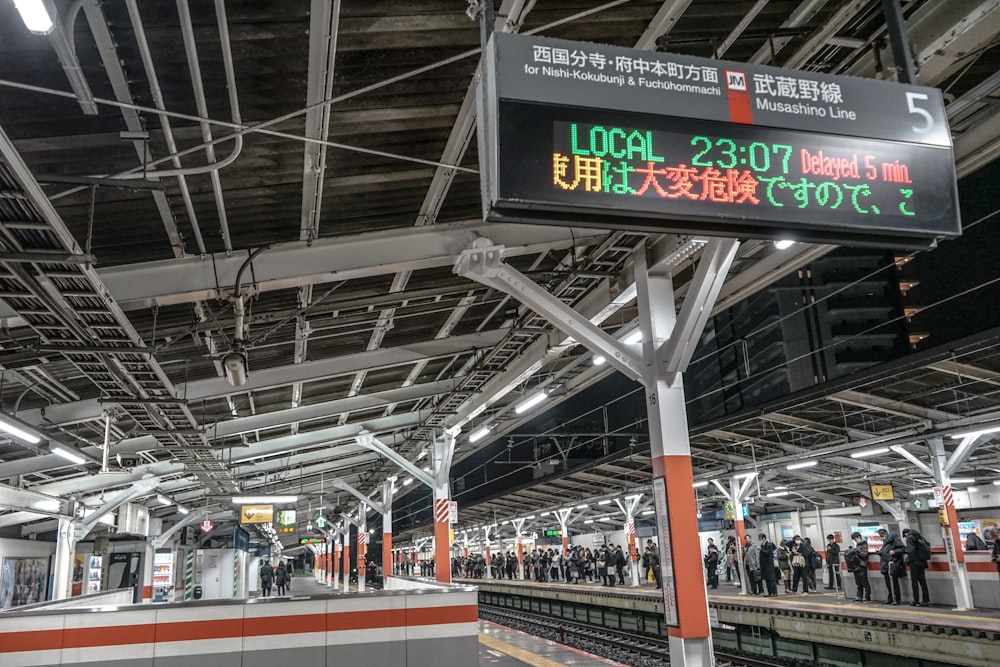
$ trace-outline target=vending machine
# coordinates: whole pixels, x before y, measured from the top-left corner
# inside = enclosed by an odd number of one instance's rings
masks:
[[[86,585],[86,593],[93,593],[100,592],[101,588],[102,574],[102,556],[98,555],[90,555],[88,558],[88,566],[86,569],[85,581]]]
[[[153,575],[153,602],[165,602],[172,601],[174,590],[174,553],[170,550],[159,550],[154,554]]]

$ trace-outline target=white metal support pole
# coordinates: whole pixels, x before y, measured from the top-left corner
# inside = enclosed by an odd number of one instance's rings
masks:
[[[942,488],[944,501],[943,506],[947,517],[948,525],[942,527],[942,533],[949,560],[950,571],[956,599],[956,605],[959,610],[972,610],[974,606],[965,558],[958,526],[958,519],[954,504],[952,488],[947,470],[947,454],[941,437],[932,437],[927,440],[936,485]]]
[[[341,564],[340,563],[340,557],[342,549],[342,533],[339,524],[334,530],[335,537],[333,550],[331,554],[331,566],[332,576],[330,580],[335,591],[339,588]]]
[[[357,586],[358,592],[365,592],[366,576],[366,563],[368,531],[366,515],[367,511],[367,507],[365,503],[361,503],[359,507],[359,519],[357,525],[357,548],[356,563],[358,583]]]
[[[349,592],[350,576],[350,543],[349,545],[351,523],[345,519],[343,524],[342,563],[342,568],[343,590],[345,593]]]
[[[526,578],[526,574],[524,564],[523,531],[527,519],[521,518],[511,520],[516,534],[516,540],[517,554],[519,566],[519,577],[522,581]]]
[[[569,526],[572,522],[570,520],[570,516],[573,510],[571,509],[560,509],[555,512],[559,522],[562,540],[563,556],[568,558],[569,552]]]
[[[739,574],[741,585],[741,595],[748,595],[748,577],[744,565],[743,552],[746,534],[742,498],[740,492],[740,483],[737,478],[733,477],[730,480],[731,493],[730,498],[733,503],[734,509],[734,523],[737,535],[737,557]]]
[[[676,667],[710,667],[715,665],[709,622],[708,603],[698,535],[697,510],[683,382],[680,375],[665,372],[658,363],[657,350],[675,331],[675,302],[671,276],[666,272],[651,275],[647,262],[645,246],[640,246],[633,254],[645,365],[645,383],[653,476],[652,485],[656,511],[660,558],[660,571],[671,662]]]
[[[624,500],[618,499],[614,501],[625,516],[625,532],[628,544],[629,557],[632,583],[631,586],[638,587],[640,580],[638,570],[638,555],[636,546],[634,516],[641,501],[641,494],[627,496]]]
[[[58,528],[54,567],[54,575],[53,600],[61,600],[70,597],[71,591],[74,553],[76,544],[71,519],[61,516],[58,520]]]
[[[492,566],[491,547],[490,534],[491,526],[487,525],[483,526],[484,536],[485,553],[486,565],[484,573],[484,578],[488,579],[492,579]]]
[[[436,582],[446,584],[451,584],[451,565],[450,550],[451,546],[450,519],[450,471],[455,445],[455,433],[448,431],[433,441],[431,466],[434,479],[433,493],[434,503],[434,551]]]
[[[393,570],[392,531],[392,506],[395,488],[394,485],[396,477],[389,477],[382,485],[382,507],[383,553],[382,557],[383,563],[383,585]]]

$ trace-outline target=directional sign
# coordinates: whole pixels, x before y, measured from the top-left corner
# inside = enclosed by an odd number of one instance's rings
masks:
[[[326,538],[322,537],[299,537],[299,545],[322,544],[326,544]]]
[[[206,534],[210,532],[214,529],[215,525],[211,520],[206,518],[199,524],[199,528],[202,534]]]
[[[274,514],[273,505],[243,505],[241,508],[240,522],[244,524],[249,524],[272,523]]]
[[[325,529],[329,523],[329,521],[324,515],[320,514],[315,518],[313,522],[317,529]]]
[[[890,501],[894,501],[895,499],[893,486],[890,484],[871,484],[870,487],[873,500]]]
[[[869,506],[869,501],[866,497],[862,496],[861,495],[858,499],[858,505],[861,509],[865,509]]]
[[[927,246],[933,239],[961,234],[952,144],[941,92],[934,88],[538,37],[495,33],[484,55],[479,132],[486,218],[496,221],[584,225],[620,229],[814,241]]]

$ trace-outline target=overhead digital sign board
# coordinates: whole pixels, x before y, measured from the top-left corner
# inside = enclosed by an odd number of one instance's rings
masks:
[[[490,42],[480,89],[480,149],[484,159],[484,207],[487,219],[611,227],[830,242],[920,245],[960,234],[956,181],[950,136],[940,94],[936,89],[557,40],[497,33]]]

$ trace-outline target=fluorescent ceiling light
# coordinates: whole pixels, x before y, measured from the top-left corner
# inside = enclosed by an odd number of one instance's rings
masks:
[[[623,339],[623,343],[627,345],[631,345],[640,343],[643,339],[642,331],[640,329],[636,329]]]
[[[416,461],[420,461],[421,460],[427,456],[427,450],[425,449],[419,453],[416,459]]]
[[[488,426],[484,426],[470,435],[469,438],[469,442],[475,442],[481,439],[487,435],[492,431]]]
[[[641,511],[641,515],[650,515],[655,514],[655,510],[651,509],[649,509],[642,512]]]
[[[535,515],[532,515],[525,517],[525,520],[533,520],[537,517]]]
[[[86,459],[82,456],[68,449],[61,446],[52,446],[50,452],[63,458],[75,464],[83,464]]]
[[[606,362],[606,358],[602,355],[595,355],[592,360],[593,365],[598,366],[602,365]]]
[[[795,241],[787,239],[784,239],[773,242],[776,249],[781,250],[787,249],[794,245]]]
[[[787,465],[786,468],[788,470],[793,470],[807,468],[812,467],[818,465],[818,460],[810,460],[797,463]]]
[[[548,516],[552,513],[548,511],[544,512],[543,512],[539,515],[543,517]]]
[[[1000,486],[1000,480],[995,480],[991,483],[996,486]]]
[[[951,484],[974,484],[976,479],[972,478],[964,477],[966,478],[952,478],[950,481]]]
[[[293,503],[297,502],[297,495],[271,495],[273,496],[264,495],[260,496],[236,496],[232,497],[232,503],[237,504],[277,503]]]
[[[698,481],[693,483],[693,487],[696,488],[702,488],[708,486],[710,482],[706,480],[702,481]]]
[[[950,437],[954,439],[960,439],[968,437],[977,437],[988,434],[1000,432],[1000,426],[953,434]]]
[[[850,454],[850,457],[855,459],[864,458],[887,453],[891,450],[887,447],[886,447],[857,451]]]
[[[527,399],[515,407],[515,411],[517,414],[521,414],[536,406],[547,399],[547,395],[544,391],[540,391],[533,396]]]
[[[574,508],[578,510],[588,509],[590,505],[586,504],[582,504],[577,506]]]
[[[12,435],[31,444],[37,444],[41,442],[41,438],[3,417],[0,417],[0,430],[10,435]]]
[[[913,489],[909,491],[909,495],[931,495],[935,491],[931,488],[919,488],[917,489]]]
[[[158,494],[156,497],[156,501],[162,505],[167,506],[174,504],[170,499],[165,496]]]
[[[969,492],[976,492],[980,489],[977,488],[979,487],[971,486],[967,488],[968,493]]]
[[[785,486],[777,486],[776,485],[775,490],[785,490],[788,488]]]
[[[767,497],[783,497],[789,495],[790,492],[786,491],[778,491],[776,492],[769,493],[768,492]]]
[[[598,501],[598,505],[605,506],[603,505],[608,505],[612,503],[612,500],[608,499]]]
[[[413,483],[413,478],[406,478],[402,483],[403,486],[408,486]]]
[[[586,524],[590,524],[594,523],[594,520],[592,519],[588,519],[583,522]]]
[[[176,508],[179,513],[183,515],[187,515],[189,513],[188,509],[180,505],[177,505],[177,508]]]
[[[26,27],[30,32],[38,34],[48,34],[54,26],[54,19],[44,1],[45,0],[14,0],[14,3]]]

